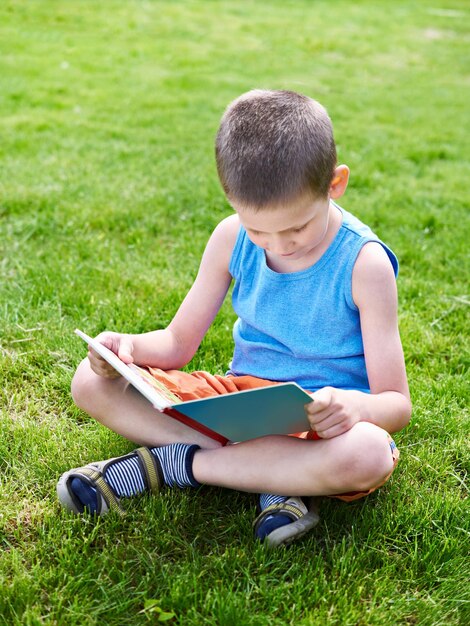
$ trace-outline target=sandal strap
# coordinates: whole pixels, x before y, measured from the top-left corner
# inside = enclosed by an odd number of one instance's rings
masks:
[[[96,489],[99,494],[106,502],[110,510],[114,511],[121,515],[124,515],[124,511],[121,506],[117,497],[112,489],[105,481],[101,472],[97,469],[89,466],[84,466],[73,473],[79,477],[84,476],[88,479],[89,484]]]
[[[256,528],[267,516],[275,514],[282,514],[290,517],[294,522],[303,517],[305,513],[298,507],[292,504],[287,503],[276,503],[266,507],[256,518],[253,523],[253,526]]]
[[[142,447],[134,450],[139,460],[145,477],[147,489],[153,494],[158,494],[163,485],[164,481],[162,469],[156,457],[151,453],[147,447]]]

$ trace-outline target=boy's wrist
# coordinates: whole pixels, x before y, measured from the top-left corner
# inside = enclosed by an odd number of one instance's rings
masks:
[[[399,431],[408,424],[411,413],[411,404],[408,398],[403,394],[397,391],[385,391],[377,393],[369,393],[358,391],[351,391],[351,393],[357,396],[357,402],[359,418],[358,421],[369,422],[391,433]]]

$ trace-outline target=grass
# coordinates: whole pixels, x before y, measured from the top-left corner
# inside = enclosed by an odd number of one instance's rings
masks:
[[[5,0],[0,7],[0,362],[2,381],[0,392],[0,623],[11,625],[174,624],[455,625],[469,623],[468,512],[466,481],[468,465],[468,221],[469,137],[465,130],[469,93],[468,59],[469,9],[464,0],[440,0],[437,4],[364,0],[259,2],[92,0],[30,2]],[[230,211],[217,182],[212,143],[224,106],[243,91],[255,87],[296,89],[318,98],[328,108],[335,126],[340,160],[350,165],[353,178],[342,205],[373,226],[400,256],[401,329],[414,405],[413,424],[396,437],[403,457],[390,483],[367,500],[348,505],[326,500],[318,529],[290,549],[271,553],[251,540],[254,501],[247,495],[206,488],[199,494],[167,492],[158,499],[142,498],[129,503],[126,519],[76,520],[61,512],[55,496],[56,477],[71,466],[128,452],[133,446],[96,424],[71,404],[69,381],[84,349],[71,332],[77,325],[92,334],[107,328],[137,333],[167,324],[192,281],[206,240],[216,223]],[[223,372],[230,358],[232,314],[227,303],[219,315],[190,367]]]

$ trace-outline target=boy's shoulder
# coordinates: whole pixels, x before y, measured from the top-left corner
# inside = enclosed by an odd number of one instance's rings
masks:
[[[341,211],[342,215],[342,227],[360,237],[372,237],[376,238],[375,234],[369,226],[358,218],[357,216],[342,208],[338,204],[334,203],[335,206]]]
[[[398,261],[396,256],[389,246],[380,239],[370,226],[363,222],[353,214],[336,205],[343,214],[342,228],[346,230],[349,234],[349,244],[354,241],[352,254],[355,260],[354,264],[355,274],[359,273],[363,268],[373,270],[391,266],[396,277],[398,273]]]
[[[227,271],[240,227],[240,224],[237,213],[222,220],[214,229],[206,245],[203,257],[210,260],[211,263],[219,266]]]
[[[234,213],[225,218],[219,222],[218,227],[221,227],[227,230],[235,231],[237,234],[240,227],[240,222],[238,214],[234,212]]]
[[[238,215],[235,213],[225,218],[220,222],[218,224],[214,230],[212,237],[218,239],[216,240],[222,242],[232,250],[237,238],[240,227],[240,223]]]

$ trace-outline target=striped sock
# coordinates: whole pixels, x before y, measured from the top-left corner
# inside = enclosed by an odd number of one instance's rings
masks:
[[[151,448],[150,451],[159,461],[163,472],[165,485],[169,487],[177,487],[181,488],[188,487],[198,487],[202,485],[194,478],[192,470],[193,458],[196,451],[199,450],[199,446],[195,445],[181,444],[172,444],[167,446]]]
[[[196,445],[180,444],[173,444],[163,447],[156,447],[149,449],[158,461],[162,470],[165,485],[169,487],[199,487],[200,483],[194,478],[192,471],[192,463],[195,452],[200,448]],[[103,477],[118,497],[128,497],[142,493],[146,488],[141,466],[136,454],[129,454],[113,462],[104,470]],[[75,477],[71,483],[72,490],[82,503],[93,514],[97,509],[97,501],[96,490],[87,483]]]
[[[272,515],[268,515],[261,521],[256,530],[256,537],[261,540],[262,540],[274,530],[292,522],[292,520],[289,516],[279,513],[274,512]],[[261,511],[265,510],[269,506],[273,504],[283,503],[290,499],[286,496],[282,496],[274,494],[268,494],[264,493],[259,495],[259,500]]]
[[[167,446],[150,448],[150,452],[156,457],[162,469],[165,485],[169,487],[197,487],[201,484],[194,477],[192,471],[192,462],[194,454],[199,448],[199,446],[184,444],[172,444]],[[141,493],[145,490],[145,485],[141,467],[137,455],[124,458],[113,463],[105,470],[104,478],[119,497],[127,497]]]
[[[279,495],[263,493],[259,495],[259,500],[261,511],[262,511],[269,506],[273,504],[284,503],[289,498],[286,496],[279,496]]]
[[[105,471],[103,475],[104,479],[112,488],[115,493],[120,497],[128,497],[142,493],[145,489],[145,485],[140,464],[137,456],[133,456],[125,457],[109,466]]]

